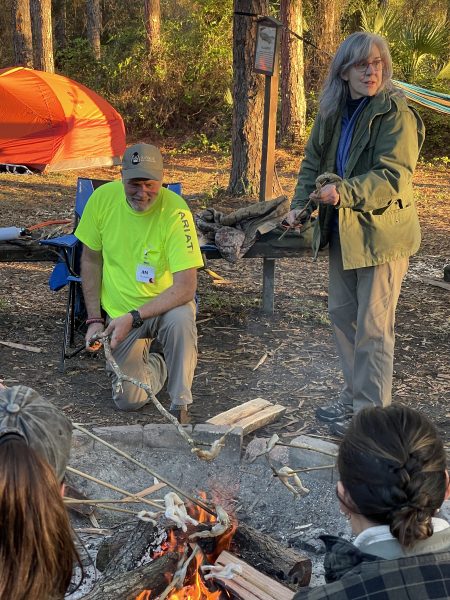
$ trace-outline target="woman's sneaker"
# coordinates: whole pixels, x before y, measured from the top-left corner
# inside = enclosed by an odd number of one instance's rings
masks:
[[[353,415],[353,408],[351,405],[345,404],[341,401],[338,401],[327,407],[321,407],[317,408],[315,414],[317,419],[326,423],[341,422],[347,419],[350,419]]]

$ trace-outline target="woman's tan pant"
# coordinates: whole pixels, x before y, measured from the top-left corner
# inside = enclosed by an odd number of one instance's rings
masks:
[[[403,258],[380,265],[343,271],[339,236],[333,235],[329,251],[329,294],[328,305],[330,318],[334,329],[335,340],[344,378],[344,385],[339,398],[356,412],[367,406],[388,406],[391,402],[395,336],[394,331],[395,313],[403,279],[408,268],[409,258]]]
[[[195,321],[195,303],[193,301],[175,308],[157,317],[146,319],[140,329],[132,329],[126,338],[113,352],[113,356],[123,373],[149,385],[155,395],[162,389],[168,374],[168,384],[167,388],[171,401],[171,407],[185,406],[192,403],[191,387],[197,360],[197,331]],[[127,381],[123,383],[122,389],[116,389],[117,378],[108,363],[107,371],[112,380],[112,398],[120,410],[137,410],[149,401],[147,394],[144,390]],[[162,345],[165,359],[161,355],[149,352],[151,340],[157,337]]]

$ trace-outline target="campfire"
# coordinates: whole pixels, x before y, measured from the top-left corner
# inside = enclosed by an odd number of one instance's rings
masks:
[[[201,499],[189,490],[183,489],[128,453],[76,424],[80,432],[123,457],[153,477],[155,484],[138,492],[132,492],[72,467],[67,467],[68,472],[121,494],[121,499],[68,497],[64,500],[71,506],[83,503],[92,515],[92,507],[108,508],[108,504],[145,503],[145,510],[115,507],[110,509],[132,514],[138,521],[129,521],[102,542],[98,551],[95,567],[96,582],[91,592],[82,596],[83,600],[228,600],[291,600],[294,591],[310,582],[311,560],[245,524],[234,524],[224,508]],[[194,438],[175,419],[178,432],[198,459],[210,462],[216,458],[225,445],[225,438],[233,432],[233,426],[228,427],[223,435],[212,442]],[[269,462],[274,474],[296,497],[307,494],[295,471],[287,467],[278,469]],[[163,487],[171,489],[162,499],[146,497]],[[275,434],[262,454],[267,454],[279,438]],[[189,509],[184,502],[191,502]]]
[[[182,557],[178,563],[175,573],[167,572],[165,575],[167,579],[167,588],[159,596],[160,600],[219,600],[223,593],[228,598],[228,593],[221,591],[212,581],[212,574],[208,573],[223,550],[229,550],[236,523],[229,519],[227,514],[220,506],[216,508],[217,514],[217,519],[199,506],[190,505],[188,509],[189,517],[192,522],[190,528],[185,527],[186,531],[172,529],[168,531],[168,536],[161,549],[153,554],[152,560],[157,559],[167,553],[172,552],[178,553]],[[157,596],[150,590],[146,590],[137,595],[136,600],[153,600]],[[206,494],[201,493],[202,500],[206,501]],[[228,573],[232,574],[233,570],[228,568]],[[209,579],[209,585],[205,579]]]
[[[307,557],[281,545],[271,538],[243,524],[239,524],[220,506],[216,506],[208,512],[198,506],[188,505],[187,510],[181,502],[180,514],[186,509],[186,515],[181,524],[164,518],[157,523],[141,520],[131,531],[118,529],[112,537],[104,541],[97,556],[97,568],[102,572],[102,576],[94,588],[83,600],[228,600],[291,600],[295,589],[310,582],[311,562]],[[209,507],[204,497],[199,504]]]

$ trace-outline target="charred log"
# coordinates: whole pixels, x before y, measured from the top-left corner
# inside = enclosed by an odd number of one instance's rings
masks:
[[[115,573],[101,579],[90,593],[83,597],[83,600],[134,600],[144,590],[152,590],[152,597],[156,596],[164,590],[167,584],[165,573],[174,573],[180,556],[178,553],[168,552],[147,565],[139,567],[129,572]]]
[[[285,546],[274,539],[245,524],[239,524],[232,541],[230,551],[260,571],[292,589],[297,590],[299,586],[308,586],[311,576],[311,560],[305,555],[299,553],[292,549]]]

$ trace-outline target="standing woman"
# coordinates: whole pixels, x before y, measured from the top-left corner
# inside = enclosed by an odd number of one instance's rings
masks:
[[[349,36],[339,47],[332,61],[320,100],[319,111],[306,147],[290,211],[285,219],[289,224],[304,223],[318,205],[319,213],[315,228],[313,246],[316,253],[329,243],[329,311],[344,379],[344,386],[337,401],[330,406],[317,408],[316,415],[318,419],[331,424],[331,432],[342,437],[352,415],[367,406],[385,406],[390,405],[393,367],[395,312],[402,281],[407,270],[409,257],[418,250],[420,243],[420,229],[413,197],[412,178],[424,136],[424,126],[418,114],[409,107],[401,94],[393,91],[391,58],[386,40],[374,34],[359,31]],[[316,179],[325,173],[333,173],[332,182],[316,187]]]
[[[325,558],[325,578],[328,584],[307,590],[301,590],[294,596],[294,600],[445,600],[450,599],[450,527],[447,521],[437,516],[441,505],[450,495],[449,478],[446,466],[446,455],[442,441],[432,423],[418,412],[405,406],[393,405],[385,408],[375,407],[362,410],[353,419],[340,445],[337,464],[340,478],[337,485],[337,494],[341,511],[346,515],[355,538],[352,543],[336,536],[321,536],[327,551]]]
[[[70,455],[72,428],[70,420],[56,407],[43,399],[33,389],[23,386],[6,388],[0,386],[0,598],[7,600],[59,600],[63,598],[71,580],[74,563],[79,561],[72,536],[72,530],[62,498],[64,472]]]

